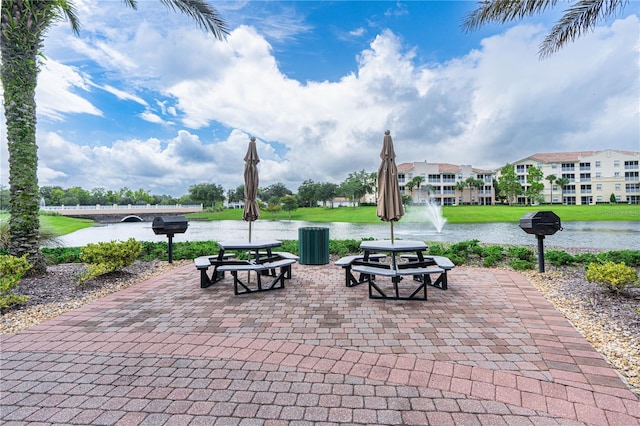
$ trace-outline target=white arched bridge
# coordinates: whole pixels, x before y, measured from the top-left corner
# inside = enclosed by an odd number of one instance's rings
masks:
[[[100,223],[131,222],[151,221],[158,216],[169,216],[182,215],[190,213],[195,213],[203,211],[203,205],[148,205],[99,205],[83,206],[79,205],[73,206],[42,206],[40,210],[56,212],[62,215],[72,217],[90,219]]]

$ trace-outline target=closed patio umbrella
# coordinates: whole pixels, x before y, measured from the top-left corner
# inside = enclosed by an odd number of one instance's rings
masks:
[[[249,222],[249,242],[251,242],[251,228],[252,222],[258,218],[260,213],[256,199],[259,185],[259,180],[257,166],[259,160],[254,136],[250,140],[247,152],[244,158],[245,163],[244,172],[244,182],[245,180],[244,193],[245,201],[242,219]]]
[[[380,154],[381,162],[378,171],[378,194],[377,215],[381,220],[390,222],[391,232],[391,241],[393,244],[394,238],[393,223],[398,220],[403,216],[404,212],[397,174],[397,168],[395,162],[395,154],[392,140],[389,129],[387,130],[384,137],[382,150]]]

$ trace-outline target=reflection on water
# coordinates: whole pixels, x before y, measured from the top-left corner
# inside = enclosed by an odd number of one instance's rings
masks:
[[[432,225],[399,221],[394,226],[395,238],[451,243],[476,239],[485,244],[516,245],[537,245],[536,236],[527,234],[515,223],[447,224],[441,233],[437,233]],[[577,247],[613,250],[622,249],[640,249],[640,229],[639,222],[625,221],[615,222],[563,222],[563,230],[545,238],[545,247]],[[369,237],[380,239],[390,238],[388,222],[376,224],[333,223],[321,223],[298,221],[287,221],[257,220],[252,227],[252,239],[266,239],[297,240],[299,227],[313,226],[328,227],[330,239],[357,239]],[[92,243],[133,238],[140,241],[167,241],[166,236],[154,234],[149,221],[135,223],[121,223],[95,226],[74,232],[59,239],[62,246],[77,247]],[[248,238],[248,223],[241,221],[197,221],[191,220],[186,234],[176,234],[173,241],[199,241]]]

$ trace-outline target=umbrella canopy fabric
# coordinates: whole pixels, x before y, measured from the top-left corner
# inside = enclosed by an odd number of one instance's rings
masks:
[[[260,161],[257,152],[255,140],[253,136],[249,143],[248,149],[244,159],[245,163],[244,170],[244,179],[245,183],[244,190],[245,204],[242,218],[245,221],[251,222],[256,220],[259,216],[260,212],[256,199],[259,185],[259,180],[257,167],[257,163]],[[250,223],[249,234],[249,240],[251,240],[251,225]]]
[[[386,130],[383,142],[383,146],[380,154],[381,162],[378,171],[378,196],[377,215],[381,220],[391,222],[391,238],[393,242],[393,221],[399,220],[404,214],[397,173],[397,168],[395,162],[395,154],[392,140],[389,130]]]

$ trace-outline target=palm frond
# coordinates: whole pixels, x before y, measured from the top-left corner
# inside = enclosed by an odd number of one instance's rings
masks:
[[[135,10],[137,10],[137,4],[136,0],[122,0],[122,2],[126,4],[128,6]]]
[[[543,58],[547,57],[556,52],[569,42],[573,41],[585,33],[592,30],[598,23],[607,19],[615,15],[618,10],[622,10],[628,2],[628,0],[581,0],[570,7],[565,13],[558,23],[554,25],[551,31],[545,38],[540,47],[539,56]]]
[[[224,39],[229,32],[226,24],[217,11],[207,2],[203,0],[160,0],[165,6],[175,11],[177,10],[190,16],[195,20],[199,27],[212,33],[216,38],[220,40]]]
[[[485,0],[478,3],[478,8],[466,16],[461,26],[463,30],[468,31],[476,30],[486,23],[493,22],[504,23],[540,13],[544,12],[547,8],[551,8],[556,4],[558,0]]]
[[[78,17],[77,17],[75,5],[72,1],[60,0],[55,2],[57,10],[62,13],[57,14],[60,18],[64,18],[69,21],[73,32],[78,36],[80,29],[80,22]]]

